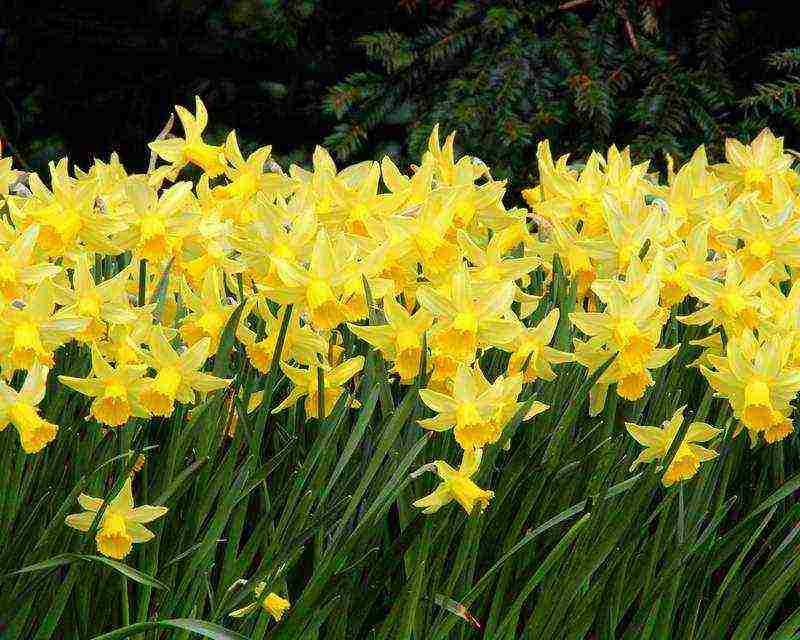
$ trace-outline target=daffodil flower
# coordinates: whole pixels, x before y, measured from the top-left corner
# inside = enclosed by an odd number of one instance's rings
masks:
[[[265,322],[264,328],[265,336],[259,340],[257,334],[245,325],[244,313],[236,333],[237,337],[245,346],[246,352],[251,363],[257,370],[264,374],[268,373],[274,360],[277,342],[286,312],[286,306],[280,309],[277,316],[273,315],[264,299],[259,296],[254,307],[257,316]],[[292,361],[309,366],[315,366],[323,364],[328,345],[325,339],[314,331],[307,325],[300,325],[299,314],[293,312],[289,320],[281,354],[281,361],[288,362]]]
[[[688,275],[686,277],[691,293],[706,305],[691,314],[677,317],[679,321],[691,325],[701,325],[711,323],[712,328],[723,326],[727,335],[734,337],[749,329],[755,328],[760,320],[760,293],[768,284],[773,268],[771,262],[749,277],[745,274],[739,261],[733,256],[728,256],[723,283],[707,277]]]
[[[707,355],[707,360],[715,369],[701,365],[700,370],[720,397],[728,399],[736,416],[752,434],[764,433],[769,440],[774,441],[778,434],[787,435],[786,422],[792,411],[790,403],[800,389],[800,370],[788,368],[791,352],[789,348],[791,339],[781,335],[772,336],[759,343],[751,332],[744,332],[740,337],[730,339],[724,356]]]
[[[351,181],[347,181],[339,179],[330,181],[331,193],[333,203],[331,211],[321,221],[325,223],[335,223],[349,232],[359,236],[369,236],[369,226],[372,221],[384,219],[391,212],[397,210],[397,203],[401,199],[393,194],[379,193],[379,184],[381,172],[377,162],[370,162],[362,174]]]
[[[482,449],[470,449],[464,451],[461,465],[457,470],[452,468],[448,463],[439,460],[423,467],[412,475],[416,476],[427,470],[432,470],[441,478],[442,482],[432,493],[415,501],[413,506],[423,509],[423,513],[428,514],[434,513],[454,500],[462,506],[467,514],[471,515],[476,507],[480,510],[486,507],[494,495],[492,491],[482,489],[475,484],[472,478],[479,469],[482,457]]]
[[[266,286],[261,289],[265,296],[282,305],[295,304],[300,312],[307,308],[310,323],[318,329],[323,331],[332,329],[347,319],[347,311],[342,301],[342,288],[345,282],[353,276],[352,269],[346,268],[341,259],[336,257],[325,229],[319,229],[307,269],[302,268],[295,263],[278,257],[272,257],[283,286]]]
[[[682,241],[692,234],[690,230],[701,224],[708,225],[712,217],[723,215],[728,203],[725,195],[726,185],[710,170],[704,146],[700,146],[693,154],[690,160],[675,173],[672,158],[668,156],[668,179],[669,185],[661,197],[666,206],[666,223],[672,236]],[[701,259],[706,260],[706,254]],[[679,260],[678,265],[683,263]]]
[[[459,245],[472,266],[469,270],[476,283],[481,283],[489,288],[499,286],[509,281],[517,281],[525,278],[543,263],[539,256],[529,256],[514,258],[504,256],[508,235],[501,232],[492,236],[484,250],[464,230],[459,230],[457,234]],[[515,293],[515,301],[535,307],[541,297],[526,293],[517,285]],[[522,317],[528,315],[523,312]]]
[[[0,144],[0,198],[4,198],[8,193],[9,187],[17,178],[18,172],[12,168],[13,161],[13,157],[2,157],[2,144]]]
[[[459,264],[460,250],[453,237],[453,222],[454,210],[452,206],[454,194],[434,191],[414,210],[413,215],[395,216],[390,217],[385,221],[388,238],[393,246],[393,250],[396,255],[414,254],[413,264],[421,263],[423,273],[431,280],[443,277]]]
[[[501,346],[509,343],[517,337],[520,323],[501,317],[509,312],[516,288],[512,281],[488,291],[481,297],[475,295],[471,277],[466,270],[460,269],[452,277],[449,298],[429,286],[421,286],[417,294],[420,304],[436,317],[436,323],[431,331],[431,345],[434,350],[439,350],[460,362],[471,364],[475,358],[478,347]]]
[[[168,508],[161,506],[144,505],[134,508],[131,477],[127,477],[118,495],[109,502],[104,511],[95,538],[99,552],[108,557],[119,560],[123,559],[131,552],[133,543],[144,543],[154,538],[154,534],[143,525],[167,514]],[[67,525],[80,531],[87,532],[104,503],[103,499],[80,493],[78,500],[79,505],[85,510],[81,513],[69,515],[65,521]]]
[[[722,431],[702,422],[692,422],[689,427],[671,463],[664,473],[662,481],[665,486],[670,486],[674,483],[689,479],[695,475],[701,463],[715,458],[719,453],[697,444],[714,438]],[[661,427],[641,426],[626,421],[626,429],[637,442],[645,447],[631,466],[632,471],[641,463],[664,459],[684,421],[684,406],[678,409],[671,418],[663,423]]]
[[[109,324],[125,324],[136,320],[136,315],[130,306],[126,292],[126,287],[130,277],[130,271],[126,269],[98,285],[90,271],[86,254],[79,254],[74,260],[72,288],[56,285],[56,292],[59,298],[59,303],[66,307],[64,313],[70,313],[76,317],[87,320],[87,327],[79,337],[82,341],[90,343],[103,337]]]
[[[56,437],[58,426],[40,417],[38,413],[38,404],[44,399],[48,369],[40,364],[35,364],[28,372],[19,393],[4,382],[0,380],[0,432],[11,424],[17,429],[23,450],[27,453],[37,453]]]
[[[456,440],[463,449],[479,449],[498,440],[507,421],[511,416],[504,408],[511,406],[512,416],[516,406],[517,397],[522,387],[520,376],[508,381],[501,375],[493,384],[487,383],[480,373],[475,373],[466,365],[460,364],[454,377],[452,394],[448,395],[431,389],[420,389],[420,397],[427,406],[437,412],[437,416],[419,421],[420,426],[429,430],[442,431],[453,429]],[[525,417],[532,417],[535,412]]]
[[[42,253],[51,257],[61,257],[70,252],[79,251],[98,252],[113,255],[120,253],[120,249],[109,237],[125,228],[125,222],[108,215],[104,215],[95,205],[97,194],[97,185],[92,181],[78,181],[69,176],[66,158],[50,165],[51,190],[47,188],[36,173],[28,174],[29,187],[32,195],[28,197],[14,196],[6,199],[14,226],[23,230],[35,224],[40,228],[36,240],[36,247]]]
[[[205,274],[199,294],[194,292],[186,282],[182,282],[181,291],[181,297],[189,312],[182,320],[179,329],[181,335],[185,342],[190,346],[195,344],[205,337],[210,338],[210,350],[215,352],[224,329],[235,308],[228,300],[224,293],[221,276],[218,268],[211,268]]]
[[[13,304],[7,304],[0,315],[0,361],[4,375],[10,376],[15,370],[28,370],[36,363],[51,367],[54,363],[54,353],[55,349],[81,334],[87,328],[88,320],[76,317],[66,310],[55,311],[56,303],[54,290],[50,280],[44,280],[31,291],[26,299]]]
[[[679,242],[669,247],[658,262],[658,268],[660,269],[661,301],[665,307],[672,307],[682,302],[690,292],[688,277],[693,276],[707,277],[711,275],[713,264],[709,261],[708,224],[698,224],[693,228],[684,241]]]
[[[744,193],[755,193],[764,200],[770,200],[772,195],[772,178],[777,177],[789,172],[793,161],[793,157],[784,151],[783,138],[777,138],[769,129],[763,129],[750,145],[745,145],[737,140],[728,138],[725,142],[726,162],[713,166],[713,171],[724,181],[728,183],[734,196]]]
[[[39,232],[39,225],[33,224],[20,233],[4,222],[0,222],[0,297],[7,302],[17,299],[24,299],[28,288],[40,284],[43,280],[53,277],[62,271],[60,266],[46,262],[36,262],[35,257],[35,247]]]
[[[144,385],[140,397],[141,404],[154,415],[168,416],[172,413],[176,401],[184,403],[194,403],[197,393],[204,394],[228,386],[232,380],[219,378],[200,371],[209,356],[210,337],[204,338],[181,354],[177,353],[166,338],[162,330],[156,329],[152,333],[148,342],[149,350],[142,353],[144,362],[155,371],[155,377]]]
[[[150,415],[141,402],[141,394],[147,384],[144,379],[147,369],[147,365],[118,365],[114,368],[105,360],[97,347],[92,346],[92,371],[94,377],[85,379],[67,376],[59,376],[60,382],[82,394],[93,398],[89,413],[99,422],[110,427],[118,427],[124,425],[131,416],[146,418]]]
[[[188,234],[197,214],[186,205],[191,201],[192,182],[179,182],[164,190],[159,195],[154,188],[141,179],[131,178],[125,183],[125,192],[129,206],[129,218],[125,229],[115,236],[115,242],[126,249],[132,250],[138,258],[144,258],[154,264],[160,264],[174,255],[176,247],[184,236]]]
[[[556,374],[551,365],[572,362],[574,358],[573,354],[562,351],[549,346],[555,333],[559,319],[559,312],[557,308],[550,311],[536,326],[521,328],[517,337],[512,343],[504,348],[512,351],[507,370],[509,374],[521,372],[525,382],[531,382],[537,379],[551,381],[556,379]]]
[[[260,191],[271,194],[285,191],[290,184],[290,180],[282,174],[274,172],[264,174],[264,166],[270,156],[271,150],[270,146],[261,147],[252,153],[245,159],[239,147],[235,132],[231,131],[226,140],[224,147],[224,154],[230,164],[225,169],[225,175],[230,182],[225,185],[215,187],[210,191],[215,199],[223,201],[239,201],[238,209],[243,209],[242,202],[254,196]],[[237,221],[241,221],[241,217],[237,216]]]
[[[618,353],[620,366],[630,369],[640,367],[653,353],[660,339],[663,317],[658,303],[659,297],[658,281],[651,279],[645,287],[642,295],[633,300],[629,300],[618,286],[603,287],[593,286],[606,307],[603,312],[572,312],[569,317],[572,323],[582,332],[591,337],[590,344],[592,348],[603,347],[607,358]]]
[[[268,202],[261,198],[257,198],[256,219],[235,230],[230,243],[239,253],[237,260],[243,264],[245,274],[264,287],[283,287],[284,283],[279,276],[274,258],[296,263],[300,256],[309,255],[315,242],[318,225],[316,217],[312,210],[293,211],[287,205]]]
[[[273,592],[271,592],[262,597],[262,595],[266,587],[266,582],[259,582],[254,589],[254,593],[256,601],[242,608],[230,612],[229,615],[236,618],[243,617],[255,611],[260,607],[277,621],[279,621],[290,607],[290,603],[288,599],[282,597]]]
[[[397,198],[396,205],[398,209],[419,206],[426,200],[431,189],[434,167],[433,162],[424,162],[422,166],[417,169],[412,176],[408,177],[401,172],[389,156],[385,156],[381,161],[381,173],[382,179],[388,190]]]
[[[394,363],[393,371],[399,374],[402,383],[410,383],[418,373],[421,360],[423,337],[431,326],[434,318],[426,309],[420,309],[412,315],[392,297],[385,297],[383,307],[387,324],[364,326],[348,324],[348,328],[357,336],[378,349],[387,361]]]
[[[286,399],[273,409],[272,413],[277,413],[296,404],[302,399],[307,416],[319,418],[319,396],[321,392],[324,397],[324,417],[330,415],[340,397],[346,392],[343,385],[364,368],[364,356],[356,356],[332,368],[324,370],[324,389],[320,390],[318,383],[318,367],[310,367],[304,369],[281,363],[281,368],[294,385]]]
[[[655,348],[642,359],[622,360],[617,356],[602,374],[590,391],[590,416],[599,415],[604,405],[608,388],[615,382],[617,395],[628,400],[634,401],[643,397],[647,389],[655,383],[650,371],[660,368],[672,359],[679,349],[680,345],[669,348]],[[613,350],[594,344],[593,340],[585,341],[574,339],[575,350],[574,355],[576,363],[586,366],[590,375],[614,356]]]
[[[191,114],[188,110],[178,104],[175,108],[184,130],[184,138],[174,137],[149,143],[149,148],[171,165],[171,174],[174,178],[183,167],[190,163],[199,167],[211,178],[218,176],[224,172],[226,168],[224,151],[221,147],[210,145],[202,140],[202,135],[208,124],[208,113],[200,98],[195,96],[195,115]]]

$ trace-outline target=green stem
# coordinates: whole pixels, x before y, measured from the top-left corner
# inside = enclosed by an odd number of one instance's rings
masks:
[[[122,625],[126,626],[130,625],[130,607],[127,580],[124,575],[120,575],[121,581],[121,595],[122,617]],[[118,452],[120,457],[119,462],[123,476],[128,473],[132,473],[132,469],[129,468],[129,463],[124,456],[126,448],[123,438],[123,431],[127,423],[120,430],[117,434]]]
[[[121,581],[121,594],[122,616],[122,626],[130,626],[130,609],[128,588],[127,579],[124,575],[120,575]]]
[[[138,305],[138,306],[143,307],[145,303],[146,289],[147,261],[143,258],[140,260],[139,275]]]

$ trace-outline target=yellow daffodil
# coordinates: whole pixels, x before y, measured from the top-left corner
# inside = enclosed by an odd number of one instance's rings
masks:
[[[792,163],[792,157],[784,152],[783,138],[777,138],[767,129],[763,129],[749,146],[734,139],[726,139],[725,144],[726,163],[716,165],[712,168],[720,178],[730,184],[734,196],[743,193],[754,193],[766,200],[771,199],[772,187],[771,177],[780,176],[789,170]]]
[[[297,212],[260,199],[255,220],[239,228],[231,239],[231,245],[239,252],[238,260],[245,266],[244,273],[256,282],[265,286],[281,287],[285,284],[279,277],[273,257],[295,263],[298,257],[310,254],[315,243],[318,225],[314,212],[308,209]]]
[[[103,212],[97,205],[96,183],[92,182],[78,181],[68,175],[66,158],[56,164],[50,163],[51,190],[47,188],[36,173],[29,174],[30,197],[14,196],[7,199],[12,220],[17,227],[23,230],[32,225],[38,225],[39,231],[36,241],[37,248],[45,255],[53,257],[62,257],[65,253],[73,251],[95,251],[116,255],[122,251],[108,237],[126,227],[123,221]]]
[[[387,324],[368,326],[348,325],[349,329],[357,336],[378,349],[388,361],[394,363],[393,371],[399,374],[401,382],[410,383],[418,375],[422,351],[422,340],[432,323],[433,317],[426,309],[421,309],[412,315],[394,299],[387,297],[384,301],[384,308]]]
[[[559,319],[559,309],[552,309],[535,327],[523,327],[513,342],[502,348],[513,349],[508,365],[508,374],[521,372],[525,382],[531,382],[537,379],[549,381],[555,380],[556,374],[550,365],[571,362],[575,359],[573,354],[558,350],[549,346],[555,333]]]
[[[209,347],[212,352],[216,351],[223,331],[229,319],[235,308],[229,301],[224,291],[222,278],[218,269],[212,268],[206,272],[199,294],[194,292],[184,280],[181,289],[182,301],[190,311],[183,319],[179,327],[180,335],[190,347],[206,337],[210,339]]]
[[[708,226],[704,224],[697,224],[688,235],[685,242],[681,241],[669,247],[658,262],[658,267],[660,271],[661,293],[661,303],[666,307],[672,307],[682,302],[690,292],[690,288],[687,278],[691,276],[707,277],[711,275],[713,267],[712,263],[708,261]]]
[[[124,425],[132,415],[145,418],[150,416],[148,410],[142,405],[140,397],[147,383],[143,378],[147,370],[147,365],[119,365],[112,367],[103,357],[97,347],[92,346],[92,378],[79,378],[67,376],[59,376],[59,382],[93,399],[89,413],[99,422],[110,427],[118,427]]]
[[[266,297],[280,304],[296,304],[297,311],[308,310],[310,324],[320,330],[330,330],[346,320],[347,312],[341,298],[342,285],[352,276],[350,269],[345,268],[341,259],[336,257],[327,234],[323,228],[318,232],[307,270],[290,261],[273,257],[280,278],[285,285],[278,287],[265,286],[262,290]]]
[[[53,277],[61,271],[61,266],[45,262],[38,262],[35,258],[35,247],[39,232],[39,225],[32,225],[19,234],[5,222],[0,222],[0,296],[7,302],[17,299],[24,299],[28,288],[41,283],[44,279]]]
[[[239,200],[237,209],[244,209],[245,200],[253,197],[260,191],[271,194],[285,191],[289,184],[289,179],[281,174],[274,172],[264,174],[264,166],[270,156],[271,146],[262,147],[256,150],[245,159],[239,147],[236,135],[233,131],[228,135],[224,148],[224,154],[230,164],[225,169],[225,175],[230,182],[225,185],[214,187],[211,192],[214,198],[221,200]],[[244,221],[240,215],[233,218],[237,221]]]
[[[425,275],[431,279],[441,278],[452,271],[460,263],[460,250],[453,237],[454,229],[453,224],[454,212],[453,203],[454,195],[449,193],[434,192],[421,206],[416,215],[393,218],[389,223],[395,236],[404,238],[404,244],[415,253]]]
[[[594,312],[574,312],[570,314],[570,320],[578,329],[591,338],[590,344],[592,348],[604,347],[608,357],[618,353],[619,366],[629,369],[639,368],[654,352],[660,339],[663,319],[658,305],[659,290],[657,281],[651,280],[640,297],[630,301],[619,287],[595,287],[606,307],[602,313]]]
[[[759,293],[768,284],[773,267],[770,263],[751,276],[746,276],[739,261],[730,255],[725,264],[725,278],[723,283],[707,277],[688,275],[686,277],[691,293],[707,305],[686,316],[678,316],[678,320],[686,324],[701,325],[711,322],[712,327],[722,326],[730,337],[740,335],[745,330],[755,328],[759,321],[760,304]]]
[[[138,257],[147,259],[152,263],[159,264],[172,256],[182,237],[188,234],[190,226],[197,215],[186,204],[191,201],[191,182],[178,182],[158,195],[155,189],[142,180],[131,178],[126,184],[125,191],[130,207],[126,228],[115,236],[115,240],[120,246],[133,251]]]
[[[278,622],[290,607],[290,601],[282,597],[273,592],[271,592],[262,597],[266,586],[266,582],[259,582],[254,589],[254,593],[256,601],[242,608],[233,611],[228,614],[232,617],[243,617],[255,611],[260,607]]]
[[[342,386],[363,369],[365,359],[361,356],[348,359],[335,367],[324,370],[324,388],[320,391],[318,381],[318,367],[309,367],[304,369],[281,363],[281,368],[294,385],[286,399],[273,409],[272,413],[277,413],[296,404],[302,399],[305,410],[307,416],[319,418],[319,395],[323,393],[324,403],[324,418],[329,415],[341,397],[346,391]]]
[[[517,398],[522,389],[522,376],[507,377],[500,375],[493,384],[488,383],[476,366],[474,370],[461,363],[454,377],[452,394],[448,395],[431,389],[420,389],[420,397],[427,406],[437,412],[438,416],[418,421],[421,427],[436,431],[443,431],[453,429],[456,440],[463,449],[481,449],[486,445],[495,443],[500,437],[506,425],[518,408]],[[530,412],[522,419],[528,419],[548,408],[540,403],[535,403]]]
[[[161,329],[156,329],[152,333],[148,342],[149,350],[143,353],[144,362],[155,371],[155,377],[146,383],[141,392],[140,399],[141,404],[154,415],[169,416],[172,412],[175,402],[194,403],[197,393],[204,394],[226,387],[232,380],[222,379],[200,371],[209,356],[210,337],[204,338],[180,354],[175,351]]]
[[[470,372],[481,394],[491,391],[495,398],[492,415],[489,420],[489,431],[501,434],[510,422],[527,402],[518,400],[523,388],[523,378],[519,375],[499,375],[492,384],[487,380],[479,366],[473,366]],[[521,421],[526,421],[547,410],[550,406],[535,400],[531,403],[526,413],[521,416]],[[506,442],[506,448],[510,447],[510,440]]]
[[[763,432],[768,439],[774,439],[776,429],[785,436],[785,422],[792,410],[789,403],[800,390],[800,370],[787,368],[791,353],[788,347],[790,343],[785,336],[778,335],[769,337],[760,345],[751,332],[745,332],[728,342],[725,356],[707,355],[708,361],[713,365],[714,370],[701,365],[700,369],[718,395],[729,400],[736,416],[751,433],[757,434]]]
[[[127,477],[118,495],[107,504],[100,521],[95,538],[99,552],[108,557],[118,560],[124,559],[130,552],[134,543],[143,543],[153,539],[155,535],[144,525],[165,515],[169,509],[162,506],[145,505],[134,507],[131,478]],[[81,493],[77,499],[84,512],[67,516],[66,524],[75,529],[85,532],[89,531],[98,511],[103,507],[104,500]]]
[[[650,371],[660,368],[672,359],[681,345],[676,345],[671,348],[653,348],[646,357],[623,360],[618,357],[613,360],[597,381],[590,393],[590,415],[597,415],[603,408],[609,386],[616,383],[616,391],[619,396],[633,402],[643,397],[647,389],[655,383]],[[613,352],[607,348],[596,344],[591,340],[586,342],[576,339],[574,356],[576,362],[587,367],[589,376],[614,356]]]
[[[440,460],[425,466],[414,475],[429,469],[435,472],[442,480],[438,488],[430,494],[415,501],[413,506],[423,509],[423,513],[428,514],[434,513],[444,506],[455,500],[463,507],[467,514],[471,515],[476,506],[481,510],[486,507],[494,495],[492,491],[482,489],[475,484],[472,478],[479,469],[482,457],[482,450],[469,449],[464,451],[461,466],[456,470],[445,462]]]
[[[273,363],[279,335],[286,311],[285,307],[280,309],[277,316],[273,315],[264,299],[259,297],[254,307],[257,316],[264,321],[264,337],[259,340],[256,333],[245,325],[244,313],[236,334],[245,347],[247,355],[252,365],[263,374],[268,373]],[[301,325],[298,312],[293,312],[289,320],[281,354],[281,361],[292,361],[309,366],[321,365],[328,346],[326,340],[307,325]]]
[[[38,404],[44,399],[48,369],[42,365],[38,364],[31,367],[21,388],[18,392],[0,380],[0,431],[4,430],[9,424],[13,425],[17,430],[23,450],[27,453],[37,453],[56,437],[58,426],[41,418],[38,413]]]
[[[88,320],[75,317],[65,310],[55,311],[56,301],[53,287],[49,280],[44,280],[31,291],[27,299],[7,305],[0,315],[0,362],[4,375],[11,375],[15,370],[29,369],[36,363],[51,367],[54,363],[54,350],[85,330],[88,324]]]
[[[725,210],[727,203],[725,196],[726,185],[710,171],[705,149],[702,145],[694,153],[689,161],[675,173],[672,158],[668,156],[668,169],[669,187],[661,197],[666,206],[666,217],[668,228],[676,239],[682,240],[687,237],[691,228],[695,227],[703,221],[719,215]]]
[[[107,326],[111,324],[125,324],[136,320],[136,315],[130,306],[126,291],[126,287],[130,277],[130,271],[126,269],[109,279],[97,284],[89,268],[88,258],[84,253],[75,258],[72,273],[72,287],[56,286],[59,303],[66,307],[65,312],[87,321],[87,328],[77,337],[88,344],[104,336]]]
[[[503,425],[497,425],[492,420],[500,388],[493,387],[481,392],[467,365],[460,364],[454,378],[452,395],[447,395],[431,389],[420,389],[420,398],[428,407],[437,412],[437,417],[419,420],[420,426],[429,430],[440,431],[453,429],[456,440],[465,449],[479,449],[496,441],[500,436]]]
[[[445,296],[429,286],[420,287],[417,294],[420,304],[437,318],[431,333],[431,347],[456,360],[468,364],[473,363],[478,347],[498,346],[508,344],[519,334],[519,323],[501,317],[509,313],[515,290],[513,281],[485,292],[483,296],[477,297],[474,291],[470,274],[464,269],[460,269],[452,276],[449,296]]]
[[[772,277],[777,281],[786,279],[786,267],[795,268],[800,267],[800,221],[790,217],[794,207],[793,203],[788,203],[786,207],[776,215],[772,216],[762,210],[757,201],[746,203],[735,228],[728,233],[719,235],[721,243],[738,258],[742,266],[745,276],[752,276],[770,263],[773,268]]]
[[[417,168],[413,175],[409,177],[403,174],[388,156],[384,156],[381,162],[381,172],[383,181],[389,191],[397,198],[395,202],[398,209],[403,208],[407,209],[419,206],[425,201],[431,191],[434,167],[433,162],[428,162]]]
[[[16,181],[19,172],[15,171],[12,167],[13,159],[10,157],[2,157],[2,145],[0,142],[0,200],[8,194],[10,185]]]
[[[500,286],[509,281],[517,281],[528,277],[543,261],[537,256],[530,256],[515,258],[504,256],[508,234],[502,232],[492,236],[485,249],[481,248],[465,231],[459,229],[458,236],[459,245],[472,266],[470,270],[475,282],[491,287]],[[516,301],[533,305],[539,301],[539,297],[527,294],[518,286],[514,296]]]
[[[717,458],[717,452],[697,444],[714,438],[722,431],[702,422],[694,422],[690,425],[662,479],[664,486],[670,486],[677,482],[690,479],[697,473],[701,463]],[[684,421],[685,406],[678,409],[671,418],[663,423],[661,427],[641,426],[626,421],[626,428],[630,435],[640,444],[645,447],[631,466],[631,470],[635,469],[640,463],[663,459],[667,454]]]
[[[210,145],[202,140],[202,135],[208,124],[208,113],[201,99],[195,96],[195,115],[191,114],[188,110],[181,106],[174,107],[184,129],[184,138],[173,137],[149,143],[150,149],[171,165],[170,171],[173,179],[182,168],[190,163],[200,167],[211,179],[223,173],[226,168],[224,151],[221,147]]]

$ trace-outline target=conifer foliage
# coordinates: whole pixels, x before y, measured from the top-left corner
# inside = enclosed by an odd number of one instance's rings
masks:
[[[403,3],[416,19],[406,31],[391,29],[364,34],[356,41],[364,56],[364,69],[354,71],[328,90],[322,108],[337,121],[325,143],[343,160],[377,148],[406,158],[422,150],[433,122],[459,131],[467,151],[479,155],[502,177],[521,179],[535,173],[535,145],[542,137],[557,140],[559,148],[583,155],[612,141],[633,145],[634,154],[663,159],[665,152],[683,159],[699,144],[706,144],[712,154],[720,155],[725,136],[754,136],[763,126],[797,127],[800,115],[798,108],[800,49],[787,47],[793,36],[782,32],[780,9],[765,16],[738,0],[715,0],[710,3],[681,3],[664,0],[575,0],[570,2],[466,1],[429,3],[414,0]]]

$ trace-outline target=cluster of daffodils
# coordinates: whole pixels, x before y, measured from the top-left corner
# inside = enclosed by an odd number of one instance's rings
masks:
[[[611,388],[624,399],[638,400],[653,383],[652,372],[670,362],[680,345],[664,345],[662,328],[671,317],[686,325],[698,327],[699,338],[689,342],[703,351],[694,363],[716,393],[729,402],[741,430],[746,429],[754,446],[762,438],[770,444],[793,432],[791,402],[800,388],[800,289],[797,285],[800,262],[800,216],[795,206],[800,188],[800,174],[792,168],[793,158],[771,132],[764,129],[749,146],[728,139],[725,163],[710,165],[702,146],[677,172],[670,160],[666,185],[648,173],[648,163],[633,165],[627,152],[612,147],[605,158],[595,152],[580,168],[570,167],[566,155],[554,161],[545,142],[538,149],[541,184],[523,193],[535,213],[550,253],[558,255],[565,271],[576,282],[580,309],[569,316],[576,330],[574,358],[591,372],[613,358],[592,389],[591,413],[599,413]],[[691,425],[663,479],[666,485],[693,476],[702,461],[713,458],[716,453],[695,443],[713,439],[718,431],[698,422]],[[664,458],[683,421],[682,408],[659,428],[628,424],[629,433],[646,448],[635,463]]]
[[[554,160],[546,142],[538,150],[540,185],[522,192],[531,210],[504,206],[505,187],[477,157],[455,157],[453,134],[442,143],[435,127],[419,164],[404,172],[387,157],[338,169],[327,151],[317,147],[310,168],[279,168],[265,146],[244,157],[233,131],[221,146],[203,141],[208,114],[198,98],[194,113],[176,106],[183,135],[165,134],[149,145],[155,160],[146,174],[129,174],[115,155],[83,172],[63,161],[51,164],[47,183],[32,173],[25,179],[0,159],[0,190],[4,212],[0,235],[0,429],[13,424],[26,453],[39,452],[58,435],[58,426],[38,414],[50,371],[65,352],[91,354],[91,371],[83,377],[59,375],[58,382],[87,397],[87,417],[108,429],[123,428],[130,420],[172,415],[177,403],[191,405],[232,382],[204,372],[229,326],[255,372],[281,371],[291,382],[289,393],[272,411],[294,407],[313,418],[325,418],[338,407],[353,407],[366,351],[378,351],[397,385],[415,385],[431,416],[419,420],[423,429],[451,433],[463,453],[457,467],[441,459],[423,467],[440,477],[438,488],[414,504],[429,514],[455,500],[469,513],[490,503],[493,493],[475,483],[486,447],[509,446],[507,428],[516,415],[523,423],[549,408],[532,397],[533,382],[555,380],[565,364],[599,374],[590,396],[590,413],[601,412],[609,393],[636,402],[654,385],[653,373],[671,361],[681,345],[666,343],[664,327],[674,318],[686,325],[700,354],[694,364],[755,441],[775,442],[792,432],[791,403],[800,388],[800,216],[795,211],[800,179],[780,140],[765,130],[749,146],[728,140],[725,164],[710,165],[702,148],[677,172],[670,163],[666,184],[616,147],[572,165],[566,155]],[[96,531],[100,552],[119,559],[150,536],[143,524],[163,514],[159,507],[133,508],[130,479],[108,507],[85,495],[80,500],[87,511],[66,520],[73,528]],[[693,423],[664,475],[665,485],[690,477],[716,452],[702,445],[719,435],[709,424]],[[684,421],[682,409],[660,427],[628,425],[629,434],[645,447],[637,462],[664,459]],[[573,313],[540,307],[541,298],[562,272],[577,293]],[[289,603],[262,588],[257,594],[263,606],[277,618]]]

